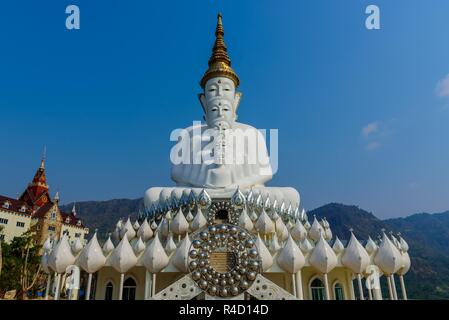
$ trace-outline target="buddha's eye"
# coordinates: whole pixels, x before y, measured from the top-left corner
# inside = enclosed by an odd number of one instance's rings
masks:
[[[210,87],[209,92],[211,92],[215,91],[215,88],[211,88]]]
[[[214,112],[218,110],[219,109],[215,107],[210,110]]]
[[[229,108],[224,108],[223,110],[227,112],[228,110],[229,112]]]
[[[228,88],[223,89],[226,91],[230,91],[230,89]]]

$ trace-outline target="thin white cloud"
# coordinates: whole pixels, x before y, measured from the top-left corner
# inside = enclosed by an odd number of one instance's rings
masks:
[[[378,132],[379,128],[378,122],[373,122],[368,124],[362,128],[362,135],[365,137],[367,137],[372,134]]]
[[[440,97],[449,97],[449,74],[442,79],[438,82],[435,90],[436,94]]]
[[[368,144],[367,144],[365,148],[367,149],[365,150],[371,151],[377,149],[381,147],[381,143],[379,142],[372,142]]]

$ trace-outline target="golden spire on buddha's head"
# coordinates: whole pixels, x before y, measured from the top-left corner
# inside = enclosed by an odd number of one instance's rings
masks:
[[[236,73],[231,67],[231,61],[228,55],[226,45],[224,41],[224,31],[222,21],[222,17],[219,12],[217,19],[217,25],[215,34],[216,38],[212,52],[211,56],[208,63],[209,67],[203,76],[200,83],[201,87],[204,88],[207,81],[212,78],[217,77],[226,77],[231,79],[234,83],[237,88],[239,84],[239,79]]]

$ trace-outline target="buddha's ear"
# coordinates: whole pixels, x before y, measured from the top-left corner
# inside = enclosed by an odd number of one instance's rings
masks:
[[[234,108],[236,114],[240,103],[240,102],[242,95],[242,93],[240,92],[236,92],[235,95],[234,104]]]
[[[207,111],[207,106],[205,96],[203,93],[198,94],[198,97],[204,112],[205,115]]]

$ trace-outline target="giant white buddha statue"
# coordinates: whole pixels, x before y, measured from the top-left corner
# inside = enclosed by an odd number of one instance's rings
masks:
[[[232,68],[231,63],[224,40],[224,33],[221,15],[219,13],[215,34],[216,38],[208,64],[208,68],[202,78],[200,84],[204,91],[198,96],[204,112],[205,123],[200,122],[180,131],[177,137],[172,136],[172,140],[178,139],[177,143],[172,149],[170,157],[172,162],[171,177],[176,184],[176,188],[152,188],[147,191],[145,197],[145,204],[148,208],[152,204],[163,201],[170,197],[174,189],[178,198],[187,187],[197,195],[202,189],[206,189],[211,196],[220,197],[232,195],[237,188],[247,194],[251,188],[266,198],[270,197],[272,202],[276,199],[279,203],[285,202],[295,207],[299,206],[299,194],[294,188],[269,188],[264,185],[273,178],[273,173],[264,135],[257,129],[249,125],[237,122],[237,112],[242,94],[237,91],[240,81],[238,76]]]
[[[206,123],[199,126],[192,126],[186,129],[190,145],[187,150],[189,157],[180,156],[188,163],[173,164],[171,177],[179,186],[218,188],[234,188],[238,186],[242,188],[254,186],[262,186],[273,177],[264,137],[257,129],[249,125],[236,122],[241,93],[236,91],[239,84],[239,78],[231,67],[231,63],[223,37],[224,35],[221,16],[219,14],[216,32],[216,38],[208,69],[200,82],[204,92],[198,95],[204,111]],[[204,159],[204,154],[211,155],[211,162]],[[174,152],[180,152],[175,147]],[[199,145],[194,146],[197,140]],[[206,148],[210,144],[211,148]]]

